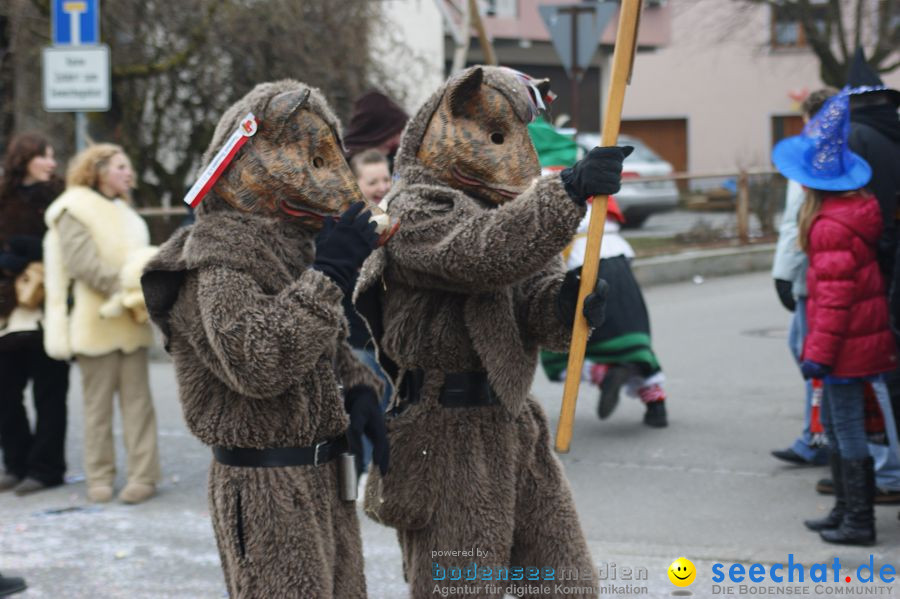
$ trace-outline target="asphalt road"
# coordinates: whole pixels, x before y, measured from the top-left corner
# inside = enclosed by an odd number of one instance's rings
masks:
[[[840,548],[825,544],[802,527],[801,519],[824,513],[830,502],[813,491],[814,481],[825,474],[824,469],[786,467],[769,456],[769,450],[786,446],[801,428],[802,385],[785,346],[788,315],[778,305],[766,273],[649,288],[646,293],[654,328],[655,346],[668,378],[670,427],[656,431],[641,425],[642,405],[625,398],[611,419],[601,422],[594,416],[596,390],[582,386],[571,453],[562,457],[594,559],[608,591],[602,597],[668,597],[687,592],[697,597],[740,596],[837,596],[860,585],[855,567],[872,558],[876,572],[886,563],[900,570],[900,527],[896,507],[877,507],[879,544],[873,548]],[[159,362],[152,364],[152,383],[158,411],[164,480],[157,498],[138,506],[87,504],[82,481],[24,499],[0,493],[0,572],[25,576],[31,588],[22,598],[221,598],[225,593],[207,507],[205,481],[210,452],[186,431],[176,397],[171,364]],[[390,599],[406,597],[395,535],[361,515],[369,597]],[[767,574],[771,565],[789,561],[805,566],[805,582],[728,582],[731,563],[762,564]],[[76,480],[81,472],[81,399],[77,370],[73,368],[68,449],[70,472]],[[548,411],[555,431],[562,386],[548,382],[539,372],[533,389]],[[672,586],[665,572],[679,555],[691,559],[699,574],[686,590]],[[813,563],[833,564],[835,556],[842,562],[841,581],[810,582]],[[887,596],[900,594],[900,584],[866,583],[864,590]],[[713,566],[720,563],[730,595],[713,586]],[[625,580],[626,569],[647,574],[647,580]],[[631,585],[642,593],[617,592]]]

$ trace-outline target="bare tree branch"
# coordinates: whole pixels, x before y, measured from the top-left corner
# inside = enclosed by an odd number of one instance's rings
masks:
[[[732,0],[737,3],[752,6],[766,5],[786,18],[796,20],[803,32],[810,50],[815,54],[819,61],[821,79],[827,84],[839,87],[844,85],[855,46],[867,47],[868,63],[880,73],[887,73],[900,68],[900,61],[893,58],[900,53],[900,0],[878,0],[877,14],[873,14],[872,0],[829,0],[823,13],[821,3],[814,4],[808,0]],[[853,14],[853,22],[848,25],[844,23],[844,14]],[[853,48],[848,35],[852,25]]]
[[[855,14],[854,12],[855,24],[854,48],[862,46],[863,15],[863,0],[857,0],[856,5]]]
[[[206,43],[210,24],[217,8],[221,6],[219,2],[210,2],[202,20],[187,37],[190,41],[186,48],[163,59],[147,64],[138,64],[112,68],[112,77],[117,78],[146,77],[167,72],[184,64],[197,50],[201,46]]]
[[[830,19],[828,19],[829,30],[832,22],[834,22],[837,29],[837,35],[840,46],[841,52],[844,62],[848,62],[849,52],[846,37],[840,0],[830,0],[829,7],[831,11]],[[859,24],[857,21],[857,36],[859,33]],[[829,34],[828,39],[831,39]]]

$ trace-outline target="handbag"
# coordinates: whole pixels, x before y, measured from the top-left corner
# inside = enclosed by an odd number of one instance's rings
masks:
[[[15,282],[15,287],[18,306],[31,310],[41,307],[44,300],[44,265],[40,262],[31,262],[26,266],[25,270],[16,277]]]

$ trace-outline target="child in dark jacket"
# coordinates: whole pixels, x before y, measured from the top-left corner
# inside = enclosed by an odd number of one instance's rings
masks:
[[[808,331],[803,350],[801,368],[805,378],[820,378],[824,380],[823,415],[828,440],[840,459],[831,460],[837,501],[829,515],[822,519],[805,521],[807,527],[819,533],[826,542],[869,546],[875,542],[873,499],[875,490],[873,462],[866,443],[863,385],[896,367],[895,349],[889,326],[884,281],[877,263],[877,244],[883,223],[876,199],[862,189],[872,176],[869,165],[846,147],[849,128],[847,95],[842,93],[830,99],[800,135],[781,141],[773,151],[773,162],[782,174],[804,185],[807,195],[799,216],[799,243],[809,256],[808,282]]]

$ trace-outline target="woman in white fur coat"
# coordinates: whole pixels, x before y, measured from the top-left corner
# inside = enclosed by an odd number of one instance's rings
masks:
[[[154,254],[145,222],[128,203],[135,173],[121,147],[111,144],[95,144],[74,157],[67,173],[67,190],[47,209],[45,216],[48,229],[44,242],[46,281],[45,349],[50,356],[59,359],[75,358],[82,372],[85,428],[84,459],[89,501],[104,502],[112,500],[115,475],[115,461],[112,420],[114,395],[118,392],[127,457],[128,481],[118,498],[125,503],[140,503],[153,495],[160,475],[155,414],[149,387],[147,348],[153,343],[142,301],[133,301],[143,266]]]

